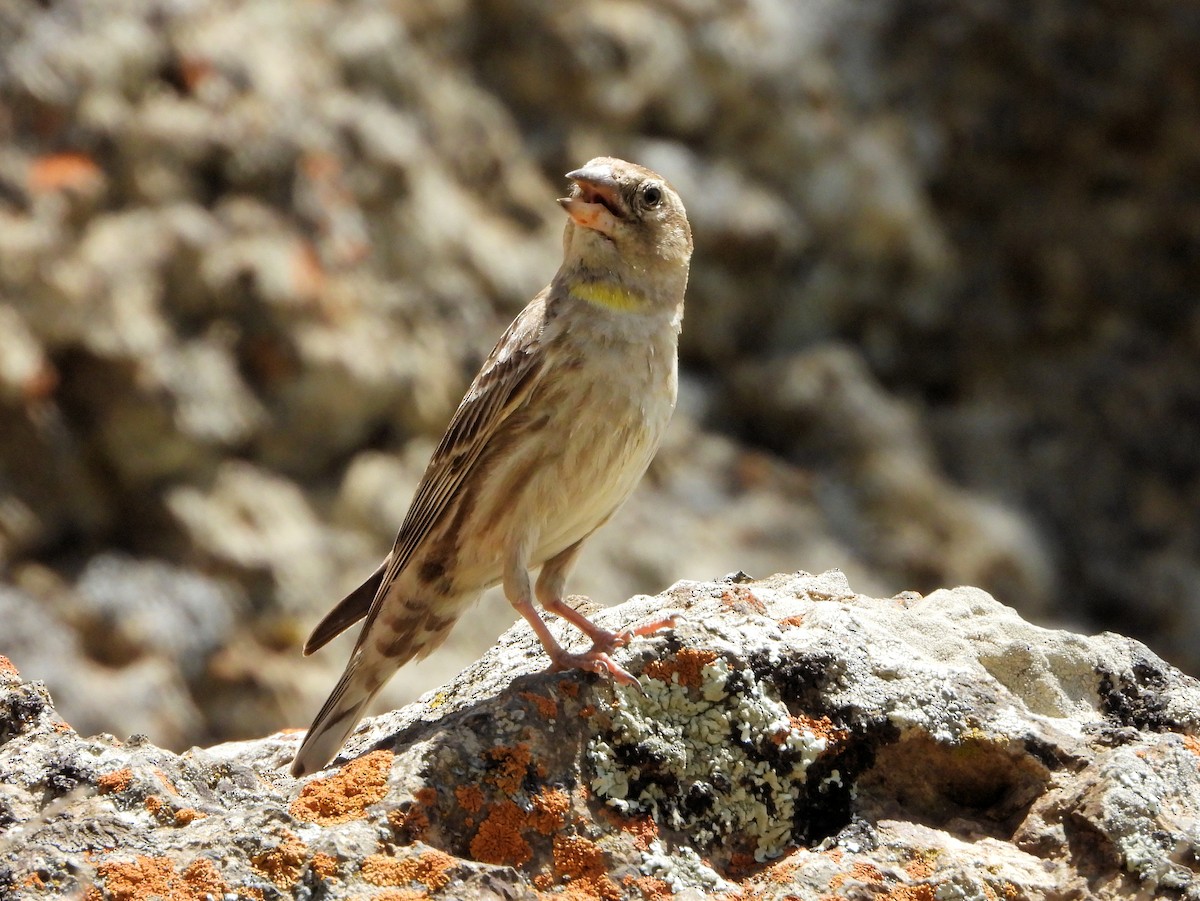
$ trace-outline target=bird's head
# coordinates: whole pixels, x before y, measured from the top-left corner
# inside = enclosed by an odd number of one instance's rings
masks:
[[[568,197],[558,200],[569,216],[564,235],[564,264],[592,273],[606,273],[631,282],[649,279],[657,284],[647,285],[681,297],[693,246],[691,231],[682,201],[672,186],[661,176],[644,167],[615,158],[598,157],[566,175],[573,183]]]

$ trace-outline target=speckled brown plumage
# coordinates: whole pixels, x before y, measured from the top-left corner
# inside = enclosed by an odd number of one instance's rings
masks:
[[[310,654],[361,618],[364,624],[344,673],[314,721],[291,767],[297,777],[321,768],[332,758],[378,689],[404,662],[427,655],[443,641],[460,614],[488,587],[502,582],[508,599],[536,631],[556,668],[583,667],[627,682],[634,678],[608,656],[613,649],[666,624],[658,621],[616,633],[600,629],[561,600],[566,578],[585,539],[609,518],[634,489],[658,447],[675,404],[677,342],[692,246],[690,230],[680,198],[660,175],[621,160],[600,157],[568,176],[574,182],[570,196],[560,201],[568,213],[562,265],[552,281],[512,322],[476,376],[437,446],[388,557],[375,572],[321,621],[304,647]],[[558,645],[533,607],[534,594],[544,608],[572,622],[594,641],[591,650],[573,655]],[[530,585],[529,570],[542,567],[535,587]]]

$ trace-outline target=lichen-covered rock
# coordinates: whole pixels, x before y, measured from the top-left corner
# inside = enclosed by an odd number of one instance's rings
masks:
[[[224,579],[246,598],[238,631],[203,673],[174,674],[199,713],[150,730],[176,749],[307,719],[341,666],[336,650],[303,664],[298,649],[309,627],[385,555],[424,463],[475,369],[514,312],[548,281],[560,256],[562,173],[603,152],[635,158],[670,176],[686,201],[697,241],[682,339],[683,391],[668,443],[630,505],[586,547],[573,587],[606,602],[669,584],[683,573],[840,566],[867,593],[977,584],[1029,615],[1132,633],[1187,671],[1200,672],[1200,518],[1195,515],[1200,453],[1197,276],[1200,30],[1180,5],[1041,0],[1033,11],[992,0],[875,0],[869,3],[689,0],[463,0],[296,2],[284,0],[4,0],[0,5],[0,580],[21,592],[49,571],[66,586],[54,611],[65,630],[89,621],[73,587],[89,558],[113,552]],[[476,657],[514,617],[504,601],[485,602],[437,657],[388,689],[383,705],[405,703]],[[15,646],[0,628],[0,647],[31,676],[58,684],[88,661],[55,656],[56,639]],[[154,722],[127,692],[109,692],[93,712],[123,735]],[[123,652],[125,662],[155,657],[149,645]]]
[[[299,736],[291,732],[174,755],[140,739],[83,738],[58,717],[44,689],[7,669],[0,676],[0,895],[32,899],[72,897],[136,899],[221,897],[642,899],[670,897],[748,899],[911,898],[1200,898],[1200,684],[1162,662],[1137,642],[1112,634],[1090,637],[1035,627],[975,588],[875,599],[853,593],[839,572],[679,583],[657,597],[639,597],[598,615],[609,627],[676,612],[676,627],[618,652],[640,685],[623,689],[590,674],[546,672],[538,641],[523,623],[507,632],[492,652],[418,703],[363,723],[330,769],[298,783],[285,773]]]

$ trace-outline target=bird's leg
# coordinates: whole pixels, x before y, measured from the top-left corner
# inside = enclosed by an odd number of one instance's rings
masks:
[[[539,638],[551,660],[551,669],[555,671],[576,668],[609,675],[616,681],[627,684],[637,684],[635,677],[610,659],[606,649],[599,649],[594,645],[592,649],[582,654],[576,654],[566,651],[556,640],[533,606],[533,595],[523,554],[513,553],[506,562],[503,580],[504,591],[511,604],[529,623]],[[609,635],[588,622],[590,631]],[[579,613],[571,610],[574,615],[587,622]],[[567,558],[568,569],[571,560]]]
[[[568,653],[556,640],[534,607],[529,577],[524,561],[520,556],[514,554],[506,564],[503,577],[503,589],[508,600],[516,610],[532,627],[552,661],[556,661]]]
[[[634,677],[609,657],[611,651],[627,644],[636,636],[648,635],[674,624],[675,618],[669,617],[649,623],[615,632],[604,629],[591,622],[586,616],[566,603],[563,598],[566,579],[578,556],[583,542],[578,542],[544,563],[538,578],[536,588],[537,597],[544,609],[565,619],[577,627],[593,641],[593,647],[580,655],[563,651],[559,657],[551,656],[555,669],[579,668],[599,672],[606,671],[617,681],[627,684],[637,682]]]

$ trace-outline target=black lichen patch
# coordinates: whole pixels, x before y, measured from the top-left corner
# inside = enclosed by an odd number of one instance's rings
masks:
[[[798,655],[782,661],[764,652],[750,655],[748,663],[757,679],[772,683],[782,700],[792,709],[808,711],[812,715],[832,715],[835,711],[827,709],[827,687],[839,680],[843,674],[841,663],[831,654]]]
[[[1053,771],[1065,768],[1074,771],[1086,766],[1087,761],[1083,758],[1070,755],[1066,750],[1042,739],[1029,735],[1022,740],[1022,745],[1025,751],[1033,757],[1049,771]]]
[[[842,729],[843,735],[829,750],[810,766],[801,799],[796,807],[792,836],[799,842],[811,846],[840,833],[854,820],[857,810],[856,785],[861,775],[874,766],[879,749],[898,740],[898,730],[884,717],[873,721],[857,723]]]
[[[54,762],[45,773],[45,786],[46,800],[60,797],[74,790],[82,784],[93,784],[96,777],[94,771],[90,768],[64,758]]]
[[[1168,679],[1162,668],[1144,657],[1133,664],[1129,672],[1115,673],[1099,668],[1095,669],[1099,679],[1098,691],[1101,709],[1108,718],[1121,725],[1156,732],[1174,731],[1178,729],[1178,722],[1168,714],[1167,704],[1162,695],[1168,688]]]
[[[6,691],[0,699],[0,745],[25,732],[39,719],[50,706],[48,699],[44,692],[27,683],[24,683]]]

